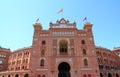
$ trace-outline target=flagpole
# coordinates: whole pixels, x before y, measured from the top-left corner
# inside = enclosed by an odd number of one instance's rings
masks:
[[[37,24],[39,22],[39,18],[37,18],[36,21]]]
[[[86,24],[87,22],[87,17],[84,17],[83,22],[85,21]]]
[[[63,12],[63,8],[62,8],[58,10],[57,14],[59,14]]]

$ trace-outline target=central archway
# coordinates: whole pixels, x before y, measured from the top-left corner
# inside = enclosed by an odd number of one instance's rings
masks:
[[[108,73],[108,77],[112,77],[111,73]]]
[[[70,72],[70,65],[67,63],[65,62],[63,62],[59,64],[58,69],[59,70],[58,77],[71,77]]]
[[[103,75],[104,74],[100,73],[100,77],[103,77]]]

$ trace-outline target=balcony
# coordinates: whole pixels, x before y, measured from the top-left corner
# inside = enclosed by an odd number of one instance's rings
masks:
[[[60,52],[60,55],[68,55],[68,53],[66,52]]]

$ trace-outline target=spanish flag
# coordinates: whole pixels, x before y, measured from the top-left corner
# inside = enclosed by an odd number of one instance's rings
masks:
[[[57,14],[59,14],[63,12],[63,8],[62,8],[58,10]]]
[[[83,20],[83,21],[87,20],[87,18],[86,16]]]
[[[39,20],[39,17],[36,21],[37,24]]]

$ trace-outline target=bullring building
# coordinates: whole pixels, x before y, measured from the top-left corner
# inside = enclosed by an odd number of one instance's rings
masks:
[[[95,46],[94,41],[94,37],[92,31],[92,24],[87,22],[84,24],[83,29],[79,30],[76,27],[76,22],[71,23],[63,18],[54,23],[50,22],[49,26],[50,26],[48,30],[43,30],[42,25],[38,23],[33,24],[34,32],[32,44],[30,47],[23,48],[16,50],[12,52],[8,49],[1,47],[0,48],[0,77],[120,77],[120,57],[117,55],[120,53],[120,49],[119,47],[112,50],[110,50],[106,48]]]

